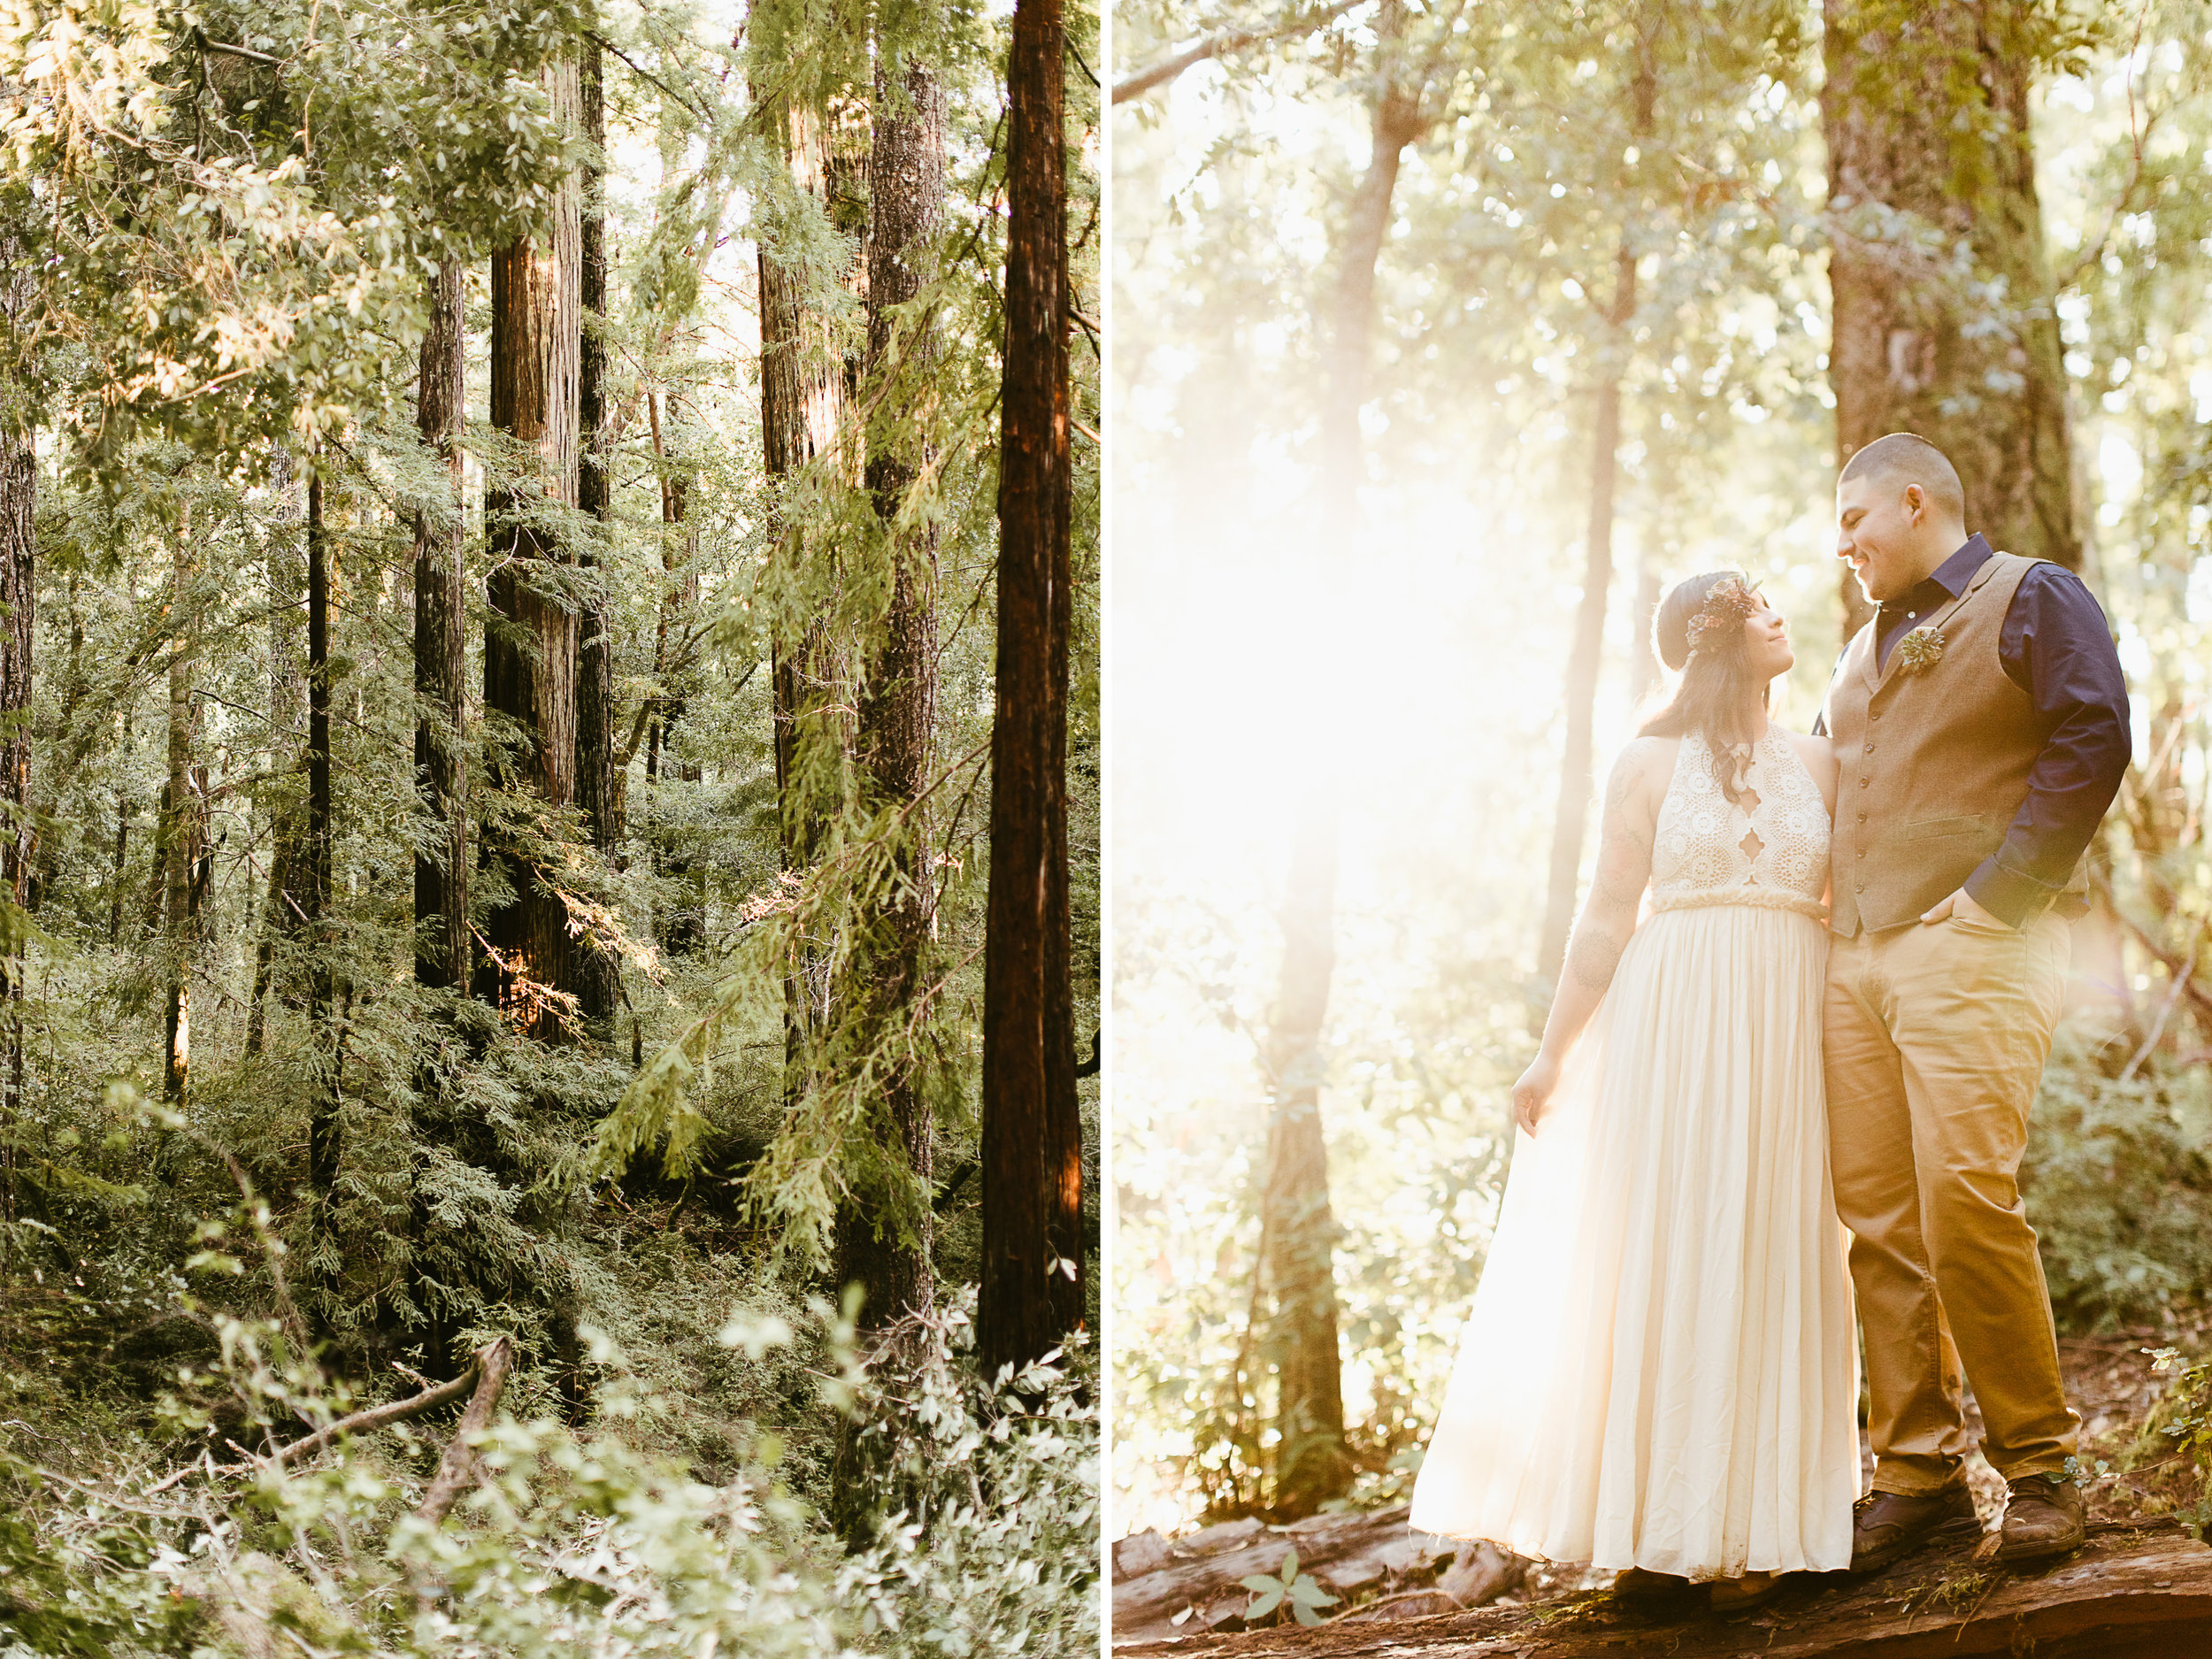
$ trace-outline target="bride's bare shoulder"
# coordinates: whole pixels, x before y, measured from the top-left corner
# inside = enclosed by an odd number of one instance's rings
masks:
[[[1678,736],[1639,736],[1626,743],[1617,755],[1613,770],[1614,789],[1620,792],[1633,787],[1655,801],[1665,792],[1682,741]]]

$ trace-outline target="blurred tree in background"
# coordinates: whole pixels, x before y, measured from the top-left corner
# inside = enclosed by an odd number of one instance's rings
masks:
[[[1970,527],[2082,570],[2108,611],[2138,699],[2137,764],[2096,847],[2100,905],[2077,929],[2073,1002],[2032,1127],[2030,1202],[2067,1330],[2192,1328],[2212,1271],[2195,1241],[2212,1212],[2200,1087],[2212,1043],[2212,978],[2199,972],[2212,880],[2204,855],[2212,623],[2212,10],[2201,5],[1614,4],[1475,7],[1373,0],[1358,7],[1125,7],[1115,83],[1116,789],[1116,1479],[1122,1526],[1310,1508],[1296,1474],[1317,1420],[1271,1333],[1271,993],[1297,916],[1301,801],[1323,792],[1341,826],[1312,1190],[1326,1195],[1350,1501],[1385,1501],[1416,1466],[1489,1235],[1510,1143],[1505,1091],[1532,1051],[1583,864],[1590,765],[1626,737],[1655,672],[1644,636],[1663,585],[1704,570],[1747,568],[1792,620],[1798,656],[1778,717],[1803,730],[1856,617],[1832,554],[1834,468],[1867,438],[1912,426],[1947,443],[1968,480]],[[1346,251],[1372,243],[1371,343],[1348,356]],[[1338,391],[1356,356],[1361,391],[1348,419]]]

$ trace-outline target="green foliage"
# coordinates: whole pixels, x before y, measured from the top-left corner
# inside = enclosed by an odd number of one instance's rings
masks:
[[[1048,1355],[1018,1374],[978,1377],[972,1360],[973,1292],[964,1289],[937,1313],[907,1320],[883,1334],[855,1399],[863,1425],[856,1447],[881,1511],[873,1548],[846,1564],[840,1590],[861,1611],[864,1640],[885,1652],[922,1654],[1089,1653],[1099,1642],[1101,1613],[1097,1556],[1100,1438],[1094,1361],[1087,1352]]]
[[[1310,1574],[1301,1573],[1295,1550],[1287,1551],[1276,1576],[1250,1575],[1239,1581],[1252,1594],[1243,1616],[1249,1625],[1279,1615],[1280,1610],[1288,1610],[1301,1625],[1315,1625],[1321,1622],[1317,1609],[1335,1604],[1339,1598],[1329,1593]]]
[[[2168,1390],[2154,1416],[2151,1427],[2171,1442],[2173,1452],[2185,1460],[2197,1474],[2200,1490],[2194,1512],[2189,1518],[2200,1537],[2212,1536],[2212,1363],[2185,1363],[2177,1350],[2170,1348],[2155,1351],[2154,1370],[2171,1376]]]
[[[2022,1179],[2058,1319],[2070,1330],[2096,1330],[2158,1322],[2168,1310],[2212,1294],[2212,1079],[2202,1066],[2159,1062],[2124,1079],[2108,1075],[2081,1030],[2070,1028],[2061,1033],[2033,1110]]]
[[[956,1298],[945,1315],[909,1327],[895,1370],[860,1365],[849,1347],[851,1326],[818,1302],[807,1316],[740,1313],[722,1336],[756,1364],[809,1331],[823,1396],[860,1412],[887,1512],[874,1546],[841,1558],[783,1481],[781,1440],[757,1434],[724,1479],[709,1483],[650,1448],[654,1424],[670,1402],[629,1378],[622,1355],[595,1336],[594,1360],[617,1379],[600,1390],[597,1429],[580,1433],[544,1415],[500,1418],[473,1442],[488,1478],[436,1531],[410,1513],[437,1448],[408,1428],[370,1440],[343,1441],[305,1468],[238,1468],[131,1497],[0,1457],[0,1482],[13,1501],[0,1530],[0,1596],[18,1653],[61,1655],[127,1651],[256,1653],[288,1630],[325,1650],[383,1654],[695,1655],[705,1648],[769,1654],[1091,1653],[1096,1647],[1096,1417],[1094,1391],[1050,1361],[988,1386],[965,1360],[969,1301]],[[225,1321],[220,1371],[252,1417],[325,1419],[343,1405],[273,1324]]]

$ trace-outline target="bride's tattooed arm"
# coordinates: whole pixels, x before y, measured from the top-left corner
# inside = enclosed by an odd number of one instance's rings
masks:
[[[1564,967],[1547,1022],[1538,1059],[1515,1089],[1516,1118],[1532,1129],[1567,1054],[1609,987],[1636,923],[1642,896],[1649,879],[1657,803],[1663,795],[1673,746],[1667,739],[1640,738],[1627,745],[1616,761],[1606,791],[1597,863],[1589,894],[1572,932]]]

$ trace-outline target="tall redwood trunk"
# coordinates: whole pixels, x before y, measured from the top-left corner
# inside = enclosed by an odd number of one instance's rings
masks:
[[[414,864],[415,979],[427,987],[467,985],[471,958],[467,894],[465,764],[463,754],[466,662],[462,438],[465,425],[463,269],[457,259],[443,263],[430,285],[431,320],[420,348],[417,421],[423,442],[445,461],[449,495],[437,511],[423,511],[417,516],[414,547],[414,684],[417,700],[414,754],[421,807],[433,829],[436,850],[419,852]]]
[[[35,593],[34,517],[35,465],[33,431],[12,419],[0,432],[0,879],[18,911],[27,907],[34,845],[29,804],[30,711],[33,667],[32,626]],[[23,1106],[24,1058],[22,1016],[26,945],[16,918],[11,918],[0,958],[0,1019],[4,1019],[4,1056],[0,1056],[0,1219],[13,1221],[16,1214],[16,1131]],[[16,267],[19,244],[9,234],[0,247],[0,303],[6,306],[10,328],[19,326],[29,299],[27,274]]]
[[[894,569],[878,645],[863,664],[856,744],[866,806],[903,813],[895,856],[896,881],[860,922],[864,948],[856,953],[853,995],[866,998],[872,1041],[895,1047],[874,1087],[908,1192],[865,1195],[840,1217],[840,1279],[864,1287],[864,1322],[875,1326],[931,1306],[934,1294],[930,1256],[933,1118],[920,1074],[922,1045],[914,1038],[930,914],[927,825],[919,802],[929,772],[936,687],[936,542],[933,530],[902,528],[895,521],[918,474],[918,457],[877,445],[867,458],[866,481]],[[928,65],[911,58],[897,87],[879,66],[868,176],[871,209],[867,292],[869,368],[872,383],[889,386],[883,426],[916,422],[910,405],[926,394],[936,331],[927,320],[900,328],[892,313],[920,293],[925,274],[918,263],[942,219],[945,188],[945,96]]]
[[[982,1071],[983,1237],[977,1347],[986,1373],[1041,1356],[1078,1323],[1083,1310],[1080,1138],[1071,982],[1065,780],[1070,596],[1071,472],[1067,346],[1063,16],[1060,0],[1016,0],[1009,64],[1008,245],[1000,468],[996,658]]]
[[[649,710],[646,776],[657,781],[667,776],[695,783],[702,777],[699,763],[677,759],[672,748],[676,729],[687,717],[694,673],[691,629],[700,595],[695,530],[687,524],[688,480],[672,469],[659,396],[649,393],[648,403],[656,460],[660,471],[663,585],[657,622],[654,659],[655,692]],[[652,853],[654,872],[677,890],[675,902],[664,905],[656,920],[657,937],[672,956],[689,956],[705,941],[705,889],[703,872],[674,837],[657,830]]]
[[[157,848],[157,862],[165,922],[164,946],[168,978],[165,1025],[164,1099],[173,1108],[181,1109],[188,1098],[190,1058],[191,970],[196,938],[193,876],[202,851],[203,816],[192,769],[190,682],[193,631],[187,612],[194,572],[189,506],[181,512],[173,552],[171,612],[171,659],[168,674],[167,741],[168,779],[164,791]]]
[[[302,850],[304,875],[301,902],[311,956],[309,970],[310,1025],[316,1070],[310,1110],[309,1139],[310,1186],[320,1210],[334,1188],[340,1155],[334,1022],[334,941],[331,922],[333,890],[328,546],[324,517],[324,485],[319,463],[309,480],[307,512],[308,666],[307,805]]]
[[[301,774],[304,763],[305,689],[303,652],[306,572],[301,534],[303,514],[302,494],[289,449],[276,443],[271,456],[270,485],[274,498],[265,556],[270,613],[269,763],[271,771]],[[300,912],[292,888],[298,878],[298,849],[304,803],[289,782],[280,786],[273,820],[266,902],[256,946],[256,969],[249,1002],[246,1053],[257,1056],[265,1046],[269,999],[280,985],[280,948],[296,936]],[[128,827],[119,820],[118,860]]]
[[[598,548],[587,541],[579,555],[587,572],[580,627],[576,710],[577,795],[598,852],[611,860],[621,841],[621,798],[613,747],[614,703],[611,616],[604,565]],[[580,297],[584,324],[580,356],[580,448],[578,504],[581,512],[603,526],[611,510],[604,391],[607,350],[604,336],[607,267],[604,219],[597,188],[603,171],[595,158],[583,174],[586,208],[581,219]],[[601,1026],[613,1016],[620,994],[618,963],[612,955],[580,941],[578,989],[584,1018]],[[595,157],[604,149],[605,129],[601,47],[588,40],[582,50],[580,83],[582,119]]]
[[[524,735],[520,754],[492,768],[499,783],[557,812],[576,800],[578,614],[548,577],[565,555],[556,538],[531,519],[542,502],[577,505],[580,384],[581,192],[573,175],[558,192],[542,235],[500,248],[492,258],[491,423],[534,454],[534,470],[488,501],[494,565],[488,595],[495,620],[486,628],[484,707],[514,720]],[[517,1027],[546,1041],[558,1039],[564,1027],[555,993],[574,992],[578,979],[565,904],[539,861],[552,856],[543,841],[549,824],[534,846],[502,837],[486,850],[512,895],[487,913],[487,962],[478,976],[487,1000],[496,1002]],[[545,84],[557,116],[572,130],[580,119],[580,70],[572,59],[546,69]]]
[[[1878,435],[1911,430],[1939,446],[1955,465],[1965,488],[1968,525],[2001,549],[2080,569],[2084,546],[2076,512],[2061,345],[2033,168],[2029,99],[2033,61],[2021,37],[2032,20],[2020,0],[1966,0],[1945,6],[1901,7],[1874,0],[1824,0],[1823,122],[1829,156],[1832,331],[1831,380],[1836,400],[1838,465]],[[1929,254],[1896,235],[1899,212],[1909,225],[1939,232],[1945,250],[1962,242],[1970,249],[1978,282],[2000,278],[2014,313],[1998,331],[1966,327],[1989,302],[1969,292]],[[1847,569],[1839,574],[1846,639],[1870,612]]]

